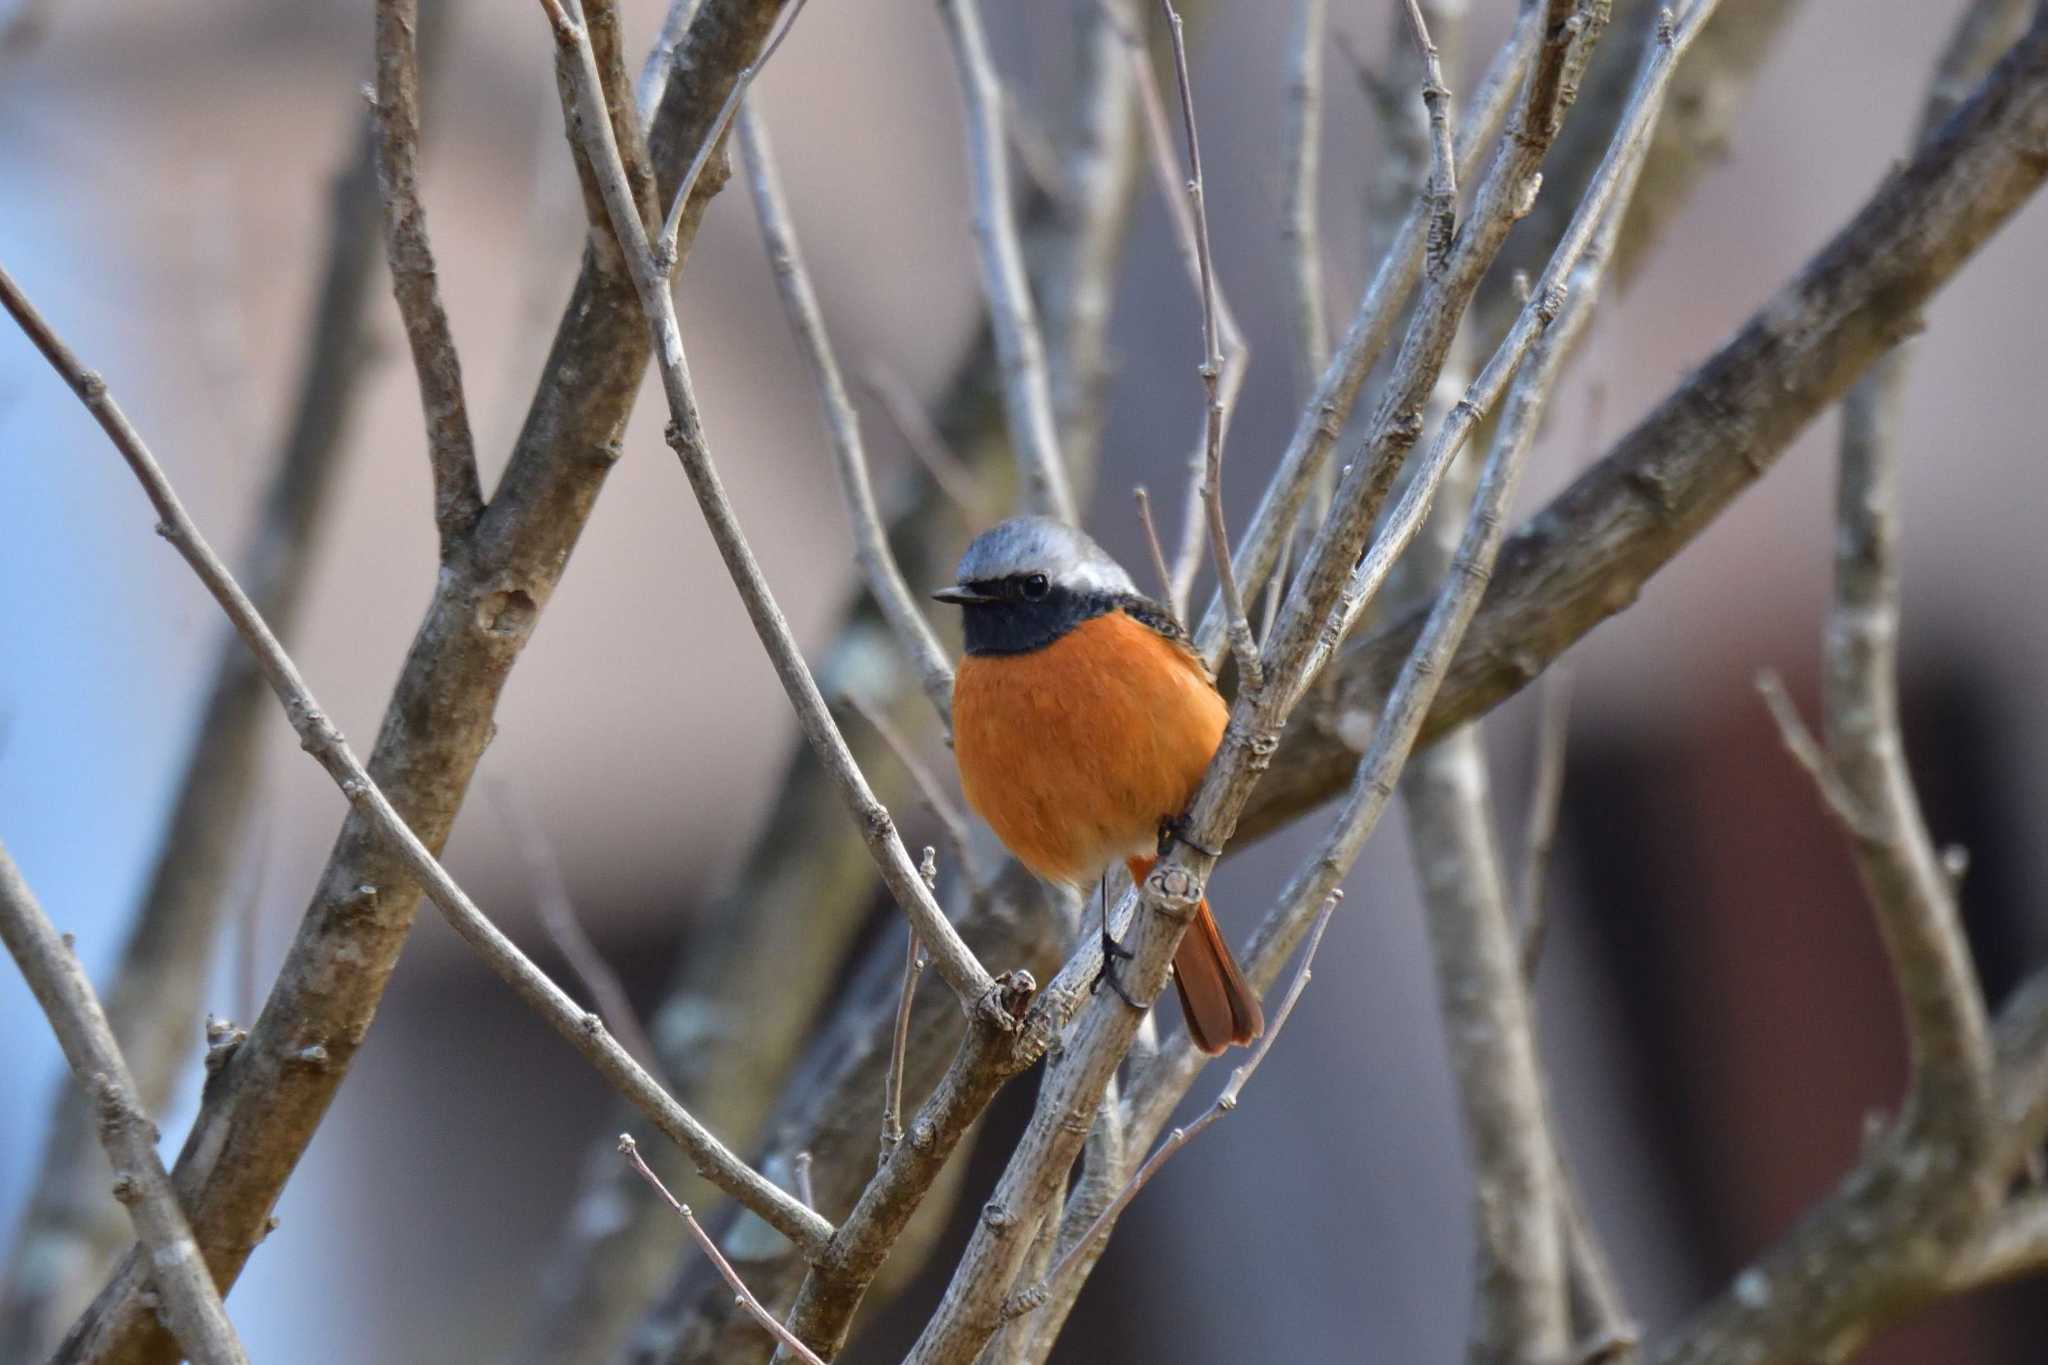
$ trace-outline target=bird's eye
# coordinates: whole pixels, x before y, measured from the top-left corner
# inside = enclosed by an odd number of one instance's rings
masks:
[[[1049,581],[1045,575],[1034,573],[1024,579],[1021,588],[1023,596],[1029,600],[1043,599],[1049,591]]]

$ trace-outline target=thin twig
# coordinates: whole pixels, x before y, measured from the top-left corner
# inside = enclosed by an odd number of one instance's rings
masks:
[[[1633,605],[1648,582],[1692,544],[1743,494],[1782,462],[1798,436],[1917,321],[1968,261],[2040,191],[2047,167],[2012,152],[2048,126],[2048,41],[2030,35],[1920,154],[1873,189],[1814,256],[1763,299],[1735,331],[1571,483],[1521,524],[1502,557],[1511,570],[1494,582],[1424,732],[1425,742],[1503,702],[1600,624]],[[1331,727],[1295,727],[1283,744],[1238,837],[1266,831],[1337,794],[1356,767],[1356,751]],[[1344,715],[1367,716],[1377,712],[1427,613],[1420,607],[1397,614],[1349,651],[1342,690]],[[1239,557],[1257,544],[1258,519]],[[1221,639],[1197,630],[1206,650]]]
[[[1912,1066],[1912,1099],[1916,1120],[1948,1126],[1965,1146],[1983,1142],[1995,1118],[1989,1019],[1961,920],[1957,891],[1925,822],[1907,761],[1898,697],[1897,655],[1900,632],[1899,483],[1901,410],[1910,348],[1901,346],[1879,362],[1850,392],[1843,404],[1837,478],[1834,599],[1826,629],[1823,692],[1828,765],[1863,821],[1856,857],[1904,1007]],[[1923,144],[1955,108],[1958,90],[1973,85],[2020,33],[2028,6],[2015,0],[1978,0],[1965,11],[1935,68],[1916,141]]]
[[[4,270],[0,270],[0,302],[97,420],[142,485],[159,518],[158,529],[200,577],[250,649],[307,752],[327,771],[354,809],[385,839],[455,929],[516,992],[670,1137],[689,1152],[702,1174],[800,1246],[817,1251],[830,1237],[831,1226],[738,1159],[673,1100],[603,1027],[602,1019],[583,1010],[516,947],[466,895],[400,817],[308,689],[295,664],[192,521],[155,458],[97,374],[85,367],[49,326]],[[316,1047],[305,1065],[325,1065],[325,1047]]]
[[[681,223],[696,184],[724,136],[751,84],[786,39],[807,0],[791,0],[781,12],[755,60],[739,70],[727,97],[698,146],[678,186],[653,247],[655,264],[664,276],[671,274],[676,266]],[[559,36],[572,23],[561,11],[556,0],[540,0]]]
[[[1054,418],[1045,348],[1025,269],[1014,216],[1001,90],[988,49],[976,0],[940,0],[967,114],[974,231],[987,303],[1003,378],[1003,402],[1014,455],[1023,477],[1031,510],[1074,525],[1076,512]]]
[[[1829,809],[1857,841],[1866,842],[1880,838],[1870,817],[1860,808],[1856,796],[1847,789],[1821,745],[1799,713],[1780,674],[1774,669],[1760,670],[1754,681],[1786,749],[1813,781]]]
[[[957,866],[972,882],[977,871],[967,819],[950,797],[931,767],[920,758],[908,739],[892,721],[885,709],[852,693],[844,695],[844,702],[872,728],[911,778],[923,805],[941,827]]]
[[[962,1008],[1006,1029],[1011,1021],[997,1003],[997,984],[967,947],[919,877],[886,808],[876,799],[837,727],[744,534],[710,456],[684,354],[673,296],[641,223],[609,120],[577,119],[573,129],[594,174],[650,330],[671,417],[666,437],[682,464],[712,537],[815,755],[831,775],[893,897],[912,922]],[[553,24],[579,102],[602,108],[602,86],[587,32],[564,16]],[[541,0],[552,18],[560,12],[553,0]]]
[[[738,1304],[781,1343],[809,1365],[824,1365],[823,1361],[792,1334],[758,1301],[687,1205],[680,1202],[641,1157],[636,1140],[629,1134],[621,1133],[617,1148],[642,1179],[652,1186],[686,1224],[692,1237],[733,1291]]]
[[[1340,609],[1314,645],[1305,682],[1311,681],[1354,627],[1404,549],[1424,525],[1436,488],[1464,443],[1564,306],[1567,284],[1583,258],[1601,259],[1597,250],[1589,250],[1611,204],[1627,201],[1637,181],[1678,57],[1702,29],[1718,0],[1696,0],[1681,26],[1659,30],[1640,67],[1640,72],[1602,161],[1523,308],[1463,400],[1452,409],[1386,525],[1357,562],[1341,595]],[[1532,162],[1512,154],[1489,169],[1467,231],[1459,233],[1454,262],[1433,278],[1418,309],[1435,317],[1453,294],[1469,289],[1474,239],[1501,233],[1527,210],[1528,196],[1541,181]],[[1383,496],[1401,451],[1420,434],[1420,423],[1389,406],[1369,444],[1367,480]],[[1517,117],[1525,125],[1543,116],[1525,107]],[[1527,129],[1505,145],[1526,149]],[[1415,354],[1412,332],[1402,359]],[[1306,618],[1296,618],[1295,630],[1308,628]],[[1532,92],[1546,83],[1532,81]]]
[[[1381,357],[1420,274],[1428,206],[1419,198],[1401,225],[1299,419],[1240,546],[1234,565],[1242,584],[1255,591],[1272,576],[1282,546],[1294,536],[1303,506],[1349,417],[1367,375]],[[1460,132],[1459,167],[1475,167],[1508,114],[1529,65],[1541,47],[1541,10],[1524,6],[1515,27],[1483,78]],[[1220,602],[1213,602],[1201,618],[1194,638],[1206,661],[1216,666],[1228,641]]]
[[[659,1054],[630,1000],[623,983],[587,932],[578,915],[554,846],[531,806],[515,788],[504,782],[489,782],[486,791],[512,830],[515,853],[522,863],[534,896],[535,911],[545,933],[585,988],[606,1026],[635,1059],[652,1073],[660,1071]]]
[[[1173,584],[1151,507],[1149,492],[1144,485],[1136,485],[1133,490],[1137,516],[1143,534],[1151,565],[1160,587],[1161,601],[1172,610]]]
[[[1548,672],[1541,690],[1540,711],[1537,726],[1536,761],[1526,820],[1521,873],[1518,885],[1520,905],[1516,920],[1521,927],[1520,967],[1525,982],[1534,983],[1547,932],[1545,885],[1556,839],[1565,773],[1572,689],[1571,674],[1560,668]]]
[[[447,560],[481,515],[483,504],[474,443],[452,331],[441,298],[418,182],[420,131],[418,55],[415,39],[419,0],[378,0],[376,16],[376,69],[375,108],[378,131],[378,175],[384,208],[385,246],[395,296],[414,363],[425,418],[434,492],[434,512],[442,558]]]
[[[1221,386],[1224,361],[1217,312],[1217,294],[1199,139],[1182,18],[1171,0],[1159,0],[1168,25],[1187,150],[1189,174],[1186,191],[1194,224],[1201,307],[1203,356],[1199,369],[1205,393],[1204,458],[1201,494],[1205,509],[1210,547],[1226,612],[1227,631],[1238,666],[1240,690],[1255,694],[1263,687],[1263,671],[1233,567],[1221,489],[1221,464],[1228,415]]]
[[[901,1120],[904,1066],[916,988],[925,966],[925,957],[914,928],[907,933],[904,973],[893,1028],[889,1062],[885,1072],[884,1097],[879,1164],[886,1165],[904,1134]],[[921,872],[928,888],[936,890],[937,876],[935,850],[929,846],[924,849]]]
[[[983,1015],[971,1018],[959,1049],[908,1127],[909,1140],[899,1144],[861,1190],[854,1207],[841,1222],[826,1255],[807,1272],[786,1321],[800,1337],[828,1356],[838,1352],[864,1295],[969,1128],[1008,1079],[1035,1062],[1052,1040],[1053,1034],[1030,1019],[1015,1027],[999,1027]],[[999,983],[1005,1007],[1022,1012],[1036,987],[1027,973],[1011,973]]]
[[[796,1194],[806,1207],[816,1210],[816,1199],[813,1184],[813,1154],[806,1149],[796,1153],[791,1164],[793,1182]]]
[[[1430,216],[1425,239],[1425,263],[1429,274],[1436,274],[1446,266],[1456,229],[1457,185],[1455,152],[1449,117],[1450,91],[1446,88],[1437,47],[1432,39],[1418,0],[1405,0],[1407,18],[1423,58],[1425,78],[1422,95],[1427,111],[1430,134],[1431,168],[1425,196]]]
[[[650,353],[650,336],[611,234],[600,226],[591,240],[486,517],[490,533],[470,538],[469,553],[441,568],[388,698],[369,763],[413,831],[432,847],[446,840],[495,728],[494,715],[601,497]],[[365,817],[351,809],[303,910],[310,931],[293,939],[250,1040],[205,1094],[175,1169],[188,1214],[219,1282],[230,1283],[242,1272],[273,1208],[359,1053],[350,1046],[332,1049],[326,1066],[308,1066],[297,1059],[308,1039],[357,1040],[368,1030],[422,906],[422,892],[400,854]],[[680,79],[662,81],[646,128],[652,156],[638,156],[641,126],[621,60],[605,63],[611,122],[628,144],[638,201],[653,210],[653,183],[672,184],[721,105],[740,66],[758,52],[777,11],[760,0],[689,0],[681,41],[672,51]],[[147,1258],[130,1253],[67,1338],[67,1359],[112,1359],[168,1347],[149,1302]],[[682,220],[678,250],[688,256],[719,178],[707,171]],[[422,27],[456,7],[438,2],[424,7]],[[608,4],[584,0],[601,32]],[[372,185],[370,243],[376,246],[375,199]]]
[[[1166,600],[1178,620],[1188,621],[1189,599],[1206,547],[1213,546],[1207,490],[1212,441],[1218,460],[1249,362],[1249,350],[1206,253],[1206,213],[1198,213],[1197,176],[1184,177],[1150,52],[1134,27],[1121,29],[1134,75],[1148,156],[1186,272],[1201,304],[1203,360],[1200,368],[1205,396],[1201,434],[1193,447],[1181,528]],[[1191,105],[1183,102],[1183,110],[1191,121]],[[1220,406],[1220,420],[1211,420]],[[1220,355],[1220,365],[1210,365]]]
[[[1376,826],[1464,634],[1473,619],[1500,556],[1505,513],[1575,331],[1586,323],[1633,180],[1626,174],[1609,199],[1605,217],[1573,269],[1558,318],[1519,372],[1507,397],[1456,555],[1418,636],[1405,639],[1400,670],[1377,713],[1370,745],[1353,770],[1349,790],[1334,824],[1310,854],[1259,927],[1243,959],[1254,984],[1275,980],[1324,895],[1341,881]],[[1200,1058],[1183,1048],[1165,1055],[1132,1085],[1132,1125],[1140,1133],[1158,1130],[1197,1071]],[[1654,52],[1639,79],[1639,90],[1654,88],[1713,6],[1702,0],[1670,46]],[[1613,145],[1640,145],[1626,126],[1616,132]]]
[[[1288,55],[1288,93],[1282,243],[1290,270],[1294,354],[1301,394],[1311,392],[1329,360],[1329,338],[1323,287],[1319,221],[1320,160],[1323,113],[1323,52],[1329,0],[1294,0]]]
[[[1219,848],[1226,843],[1301,692],[1312,654],[1372,528],[1379,466],[1355,462],[1339,494],[1338,509],[1316,540],[1269,648],[1264,689],[1240,692],[1221,745],[1189,807],[1186,838],[1154,868],[1135,897],[1123,980],[1135,995],[1147,999],[1163,988],[1170,960],[1199,901]],[[1076,1117],[1090,1116],[1135,1036],[1139,1012],[1097,996],[1070,1029],[1063,1062],[1045,1090],[990,1200],[1005,1218],[984,1218],[971,1236],[944,1296],[907,1359],[913,1365],[964,1365],[1000,1326],[1002,1304],[1029,1249],[1029,1228],[1088,1135]],[[1522,199],[1544,139],[1532,131],[1504,146],[1474,219],[1487,230],[1460,234],[1458,289],[1432,291],[1397,369],[1386,429],[1375,437],[1393,455],[1400,414],[1433,386],[1444,347],[1470,293],[1512,222],[1511,206]],[[1455,618],[1428,637],[1423,664],[1441,667],[1469,620],[1499,542],[1501,524],[1494,520],[1459,571]],[[1381,734],[1389,750],[1368,774],[1381,801],[1413,742],[1438,678],[1412,686],[1421,708]],[[1069,990],[1086,991],[1074,977],[1092,973],[1091,951],[1084,946],[1040,997],[1054,1010]],[[1560,30],[1546,58],[1561,65],[1575,35]],[[1355,846],[1333,864],[1340,873],[1357,856]],[[1543,82],[1532,82],[1532,100],[1543,103]],[[1498,498],[1487,509],[1495,519],[1503,514]]]
[[[951,728],[953,670],[946,653],[906,583],[889,545],[872,487],[857,414],[847,394],[803,257],[767,130],[751,98],[739,108],[737,131],[766,251],[790,327],[796,335],[819,396],[854,539],[856,557],[868,587],[947,733]]]
[[[137,1237],[149,1253],[153,1276],[173,1336],[195,1365],[246,1365],[246,1358],[157,1151],[155,1126],[137,1104],[133,1080],[95,993],[67,938],[59,934],[27,885],[4,845],[0,845],[0,936],[49,1020],[77,1082],[95,1097],[98,1113],[98,1135],[115,1173],[114,1198],[127,1208]],[[12,282],[0,276],[12,312]]]
[[[2024,1276],[2037,1275],[2048,1268],[2048,1193],[2036,1190],[2020,1194],[2000,1209],[1973,1249],[1950,1274],[1951,1286],[1957,1293]]]
[[[921,401],[899,374],[877,361],[865,367],[860,376],[860,382],[878,402],[907,447],[943,493],[964,513],[972,524],[986,518],[989,499],[965,461],[948,446],[928,416]]]
[[[1026,198],[1018,211],[1035,295],[1041,299],[1055,420],[1077,504],[1087,505],[1099,462],[1113,360],[1109,334],[1138,180],[1139,148],[1134,81],[1121,35],[1138,0],[1083,0],[1073,17],[1074,68],[1063,105],[1057,200],[1040,193]]]
[[[1065,1251],[1039,1284],[1006,1303],[1006,1313],[1027,1312],[1041,1304],[1176,1152],[1236,1108],[1243,1089],[1268,1055],[1312,976],[1313,961],[1334,911],[1343,898],[1342,890],[1330,891],[1310,931],[1300,966],[1265,1032],[1247,1059],[1233,1070],[1227,1082],[1208,1110],[1184,1127],[1174,1129],[1088,1227]]]

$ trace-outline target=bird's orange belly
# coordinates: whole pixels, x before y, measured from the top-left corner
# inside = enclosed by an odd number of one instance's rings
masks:
[[[1183,812],[1221,738],[1229,714],[1220,696],[1177,646],[1122,613],[1109,613],[1075,627],[1049,647],[1023,654],[967,657],[958,669],[954,701],[955,748],[965,796],[1015,856],[1042,878],[1081,887],[1095,881],[1113,861],[1154,850],[1160,822]]]

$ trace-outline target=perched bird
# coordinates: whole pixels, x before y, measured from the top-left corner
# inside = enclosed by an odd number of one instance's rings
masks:
[[[965,655],[956,675],[953,706],[954,746],[965,797],[1015,856],[1040,879],[1086,889],[1120,859],[1142,881],[1176,829],[1225,731],[1229,709],[1169,610],[1138,592],[1129,575],[1088,536],[1056,520],[1023,516],[984,531],[967,549],[952,585],[933,596],[963,608]],[[1175,954],[1175,978],[1192,1040],[1212,1055],[1259,1036],[1263,1015],[1204,901]],[[1104,903],[1104,974],[1121,996],[1133,1005],[1115,973],[1115,961],[1131,954],[1110,936]]]

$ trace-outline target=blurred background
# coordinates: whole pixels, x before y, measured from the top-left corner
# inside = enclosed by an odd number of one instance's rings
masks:
[[[1751,678],[1776,666],[1811,710],[1831,552],[1831,416],[1617,619],[1569,655],[1577,692],[1539,1020],[1567,1145],[1637,1312],[1654,1332],[1716,1288],[1832,1183],[1904,1079],[1899,1018],[1845,844],[1767,720]],[[331,180],[353,152],[371,60],[366,2],[15,3],[41,31],[0,55],[0,260],[116,391],[223,552],[245,545],[287,408],[325,247]],[[1455,1359],[1469,1319],[1468,1188],[1420,910],[1396,807],[1360,861],[1298,1016],[1234,1117],[1177,1159],[1126,1216],[1056,1360]],[[302,1364],[507,1357],[523,1334],[588,1148],[607,1134],[603,1086],[428,913],[423,914],[369,1039],[229,1305],[256,1359]],[[585,922],[648,1009],[764,819],[795,729],[661,435],[646,399],[570,568],[506,692],[482,779],[516,789],[552,838]],[[161,834],[223,630],[213,605],[155,535],[140,492],[77,403],[12,330],[0,335],[0,836],[99,980],[115,961]],[[1904,692],[1909,745],[1936,839],[1968,848],[1967,921],[1992,1003],[2047,950],[2048,727],[2039,717],[2048,471],[2037,416],[2048,217],[2037,205],[1987,248],[1930,310],[1906,397]],[[1524,485],[1532,509],[1665,393],[1836,229],[1908,146],[1927,72],[1959,0],[1802,0],[1771,46],[1726,147],[1625,292],[1609,294]],[[956,82],[931,5],[845,0],[808,11],[759,87],[833,337],[848,366],[883,364],[935,395],[979,317]],[[432,0],[453,10],[430,70],[424,188],[488,488],[504,462],[576,268],[584,226],[538,12]],[[822,649],[856,584],[819,420],[737,182],[714,202],[681,288],[686,341],[720,467],[783,605],[804,640]],[[373,294],[374,353],[319,535],[294,655],[342,729],[367,747],[435,577],[435,548],[417,397],[388,290]],[[1280,211],[1286,27],[1275,4],[1211,6],[1193,53],[1218,269],[1255,355],[1225,474],[1238,527],[1293,424]],[[1142,561],[1129,487],[1171,489],[1199,419],[1195,307],[1150,185],[1141,189],[1111,332],[1115,374],[1090,529],[1129,563]],[[343,803],[276,716],[265,732],[258,825],[230,881],[251,927],[221,943],[207,1008],[246,1019],[246,978],[268,983],[342,817]],[[1341,325],[1370,270],[1361,205],[1383,143],[1373,105],[1331,52],[1322,204],[1330,311]],[[0,1231],[28,1200],[61,1059],[21,981],[0,971]],[[2037,1361],[2048,1309],[2019,1289],[1947,1306],[1886,1338],[1870,1360]],[[447,850],[450,868],[510,933],[555,970],[504,810],[472,798]],[[1073,0],[988,8],[1000,65],[1047,124],[1068,74]],[[1247,930],[1321,825],[1315,815],[1228,862],[1214,898],[1231,933]],[[1534,705],[1521,697],[1487,720],[1504,839],[1519,841]],[[861,1359],[892,1360],[944,1281],[927,1277],[880,1318]],[[1333,0],[1330,24],[1376,61],[1395,17],[1387,0]],[[1029,1083],[1010,1089],[965,1177],[969,1209],[1030,1102]],[[1504,27],[1511,0],[1475,0],[1463,90]],[[867,427],[885,485],[920,477],[885,421]],[[162,1124],[173,1152],[197,1101],[198,1057]],[[632,62],[652,43],[662,6],[628,0]]]

